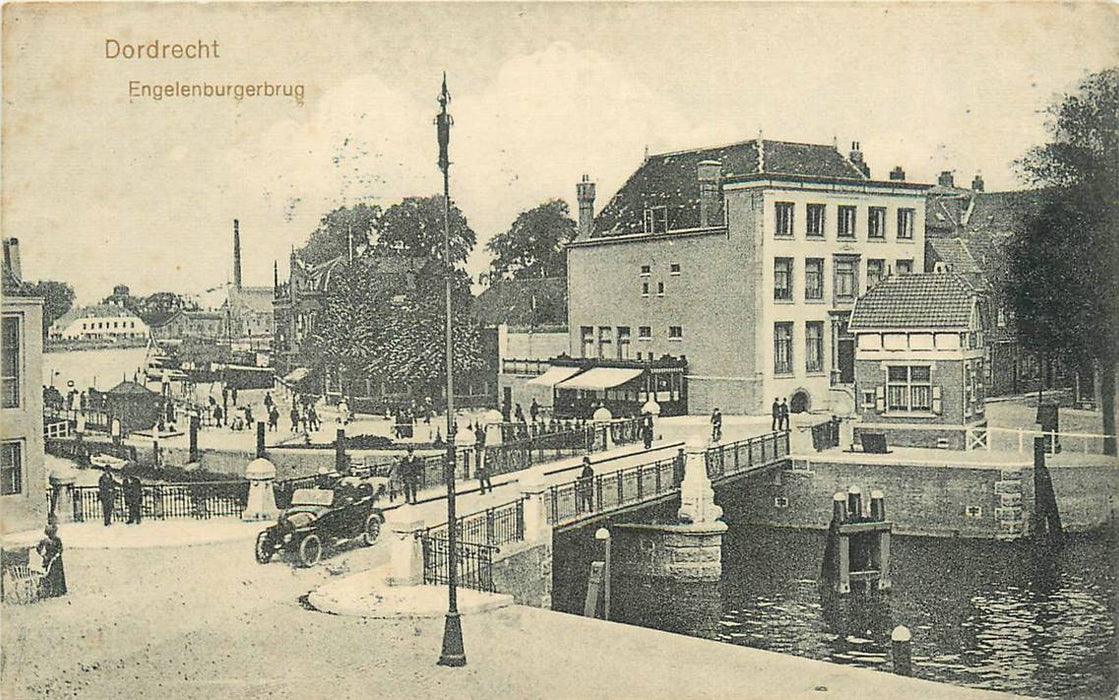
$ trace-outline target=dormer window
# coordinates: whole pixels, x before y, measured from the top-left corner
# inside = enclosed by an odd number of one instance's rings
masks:
[[[663,233],[668,231],[668,213],[666,205],[646,208],[644,212],[644,229],[645,233]]]

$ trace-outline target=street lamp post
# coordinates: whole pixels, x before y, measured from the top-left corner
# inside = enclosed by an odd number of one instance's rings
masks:
[[[448,606],[439,665],[460,667],[466,664],[460,616],[457,607],[457,571],[458,563],[455,491],[455,440],[452,325],[452,288],[454,267],[451,255],[450,233],[449,162],[448,148],[450,128],[453,121],[446,108],[450,98],[444,72],[441,94],[438,99],[440,111],[435,120],[439,147],[439,167],[443,173],[444,195],[443,209],[444,217],[444,266],[445,288],[446,338],[445,356],[446,369],[447,452],[445,462],[445,476],[447,488]]]
[[[598,529],[595,534],[596,540],[603,541],[605,545],[604,584],[604,619],[608,621],[610,619],[611,603],[611,536],[610,531],[604,527]]]

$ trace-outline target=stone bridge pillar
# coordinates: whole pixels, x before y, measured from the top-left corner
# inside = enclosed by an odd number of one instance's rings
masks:
[[[537,466],[524,471],[519,479],[523,496],[524,540],[527,547],[541,547],[541,554],[538,560],[540,569],[537,573],[543,585],[543,589],[536,589],[540,594],[539,600],[533,599],[529,604],[550,610],[552,603],[553,531],[548,521],[549,501],[543,466]]]
[[[421,536],[425,526],[425,520],[414,505],[404,505],[386,513],[386,523],[389,536],[390,560],[387,583],[392,586],[413,586],[422,584],[424,577],[424,565]]]
[[[611,450],[614,446],[611,431],[611,427],[613,420],[612,412],[604,406],[602,406],[593,413],[592,419],[596,428],[602,428],[604,431],[604,450]]]

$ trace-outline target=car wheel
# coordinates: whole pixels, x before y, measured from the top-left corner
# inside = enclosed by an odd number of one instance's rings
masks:
[[[363,535],[365,544],[369,546],[373,545],[380,535],[382,523],[380,517],[375,513],[370,513],[365,520],[364,533]]]
[[[262,531],[257,535],[255,547],[255,555],[256,561],[260,564],[265,564],[270,561],[275,551],[268,531]]]
[[[322,544],[321,540],[317,534],[311,533],[302,539],[299,545],[298,551],[301,564],[306,567],[314,566],[321,559],[322,551]]]

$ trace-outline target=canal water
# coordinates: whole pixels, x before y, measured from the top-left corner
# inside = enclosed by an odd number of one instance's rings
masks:
[[[904,624],[911,630],[914,676],[953,684],[1046,697],[1112,697],[1116,686],[1116,563],[1119,559],[1114,532],[1070,537],[1061,551],[1038,552],[1025,543],[910,537],[892,538],[892,591],[872,600],[838,600],[821,592],[818,582],[826,532],[780,529],[732,522],[724,542],[722,581],[717,584],[652,584],[648,582],[616,580],[612,613],[615,620],[729,643],[837,663],[889,670],[889,635],[894,626]],[[577,532],[558,541],[554,608],[581,614],[590,559],[600,556],[591,533]],[[582,575],[561,574],[561,566],[574,565]]]
[[[74,388],[84,391],[91,387],[103,391],[109,390],[126,378],[131,381],[138,372],[142,382],[147,350],[143,347],[133,348],[113,348],[93,350],[72,350],[56,352],[44,352],[43,357],[42,385],[55,386],[65,395],[69,381],[74,381]]]

